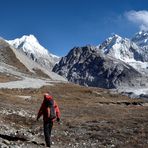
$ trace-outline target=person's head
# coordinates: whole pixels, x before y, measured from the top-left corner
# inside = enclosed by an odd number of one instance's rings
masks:
[[[51,93],[49,92],[48,92],[44,94],[44,100],[48,100],[52,99]]]

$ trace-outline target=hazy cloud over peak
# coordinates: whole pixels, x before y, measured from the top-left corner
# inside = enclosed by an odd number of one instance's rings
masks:
[[[131,10],[133,11],[129,11],[125,13],[126,18],[130,21],[138,25],[139,25],[140,29],[143,30],[148,30],[148,11],[147,10],[137,11]]]

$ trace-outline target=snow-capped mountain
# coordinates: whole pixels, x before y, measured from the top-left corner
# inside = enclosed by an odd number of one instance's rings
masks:
[[[114,35],[106,39],[103,43],[98,46],[97,45],[97,49],[103,53],[103,54],[114,58],[117,59],[121,60],[133,67],[139,71],[143,73],[148,73],[147,66],[148,68],[148,55],[144,49],[136,44],[136,43],[127,38],[123,38],[118,35]]]
[[[30,36],[25,35],[20,38],[19,38],[12,40],[7,41],[11,46],[17,49],[22,52],[23,52],[29,57],[36,62],[42,66],[47,67],[45,68],[51,69],[54,65],[54,64],[60,60],[61,59],[57,56],[52,54],[46,49],[41,45],[40,44],[34,35],[28,35]]]
[[[114,35],[110,37],[103,42],[98,48],[98,50],[100,50],[106,55],[108,55],[117,59],[119,59],[125,62],[142,61],[143,61],[143,58],[141,49],[133,42],[126,38],[123,38],[118,35]]]
[[[79,84],[86,86],[100,87],[107,88],[115,88],[122,87],[133,86],[140,85],[138,84],[140,80],[141,74],[131,66],[120,60],[113,58],[109,56],[105,56],[100,53],[94,47],[88,46],[84,46],[86,47],[80,47],[74,48],[69,52],[67,56],[63,57],[59,63],[54,66],[53,71],[65,77],[70,81]]]
[[[73,48],[66,56],[61,59],[59,63],[54,66],[53,71],[65,77],[70,81],[83,85],[90,86],[110,88],[121,88],[121,92],[125,87],[125,91],[131,88],[137,88],[139,89],[143,87],[147,87],[148,80],[147,76],[148,72],[148,62],[147,58],[148,55],[143,48],[139,46],[134,42],[129,39],[120,37],[119,35],[113,35],[105,40],[105,41],[97,46],[88,46]]]
[[[7,42],[3,39],[0,39],[0,80],[4,79],[0,84],[0,88],[37,88],[48,84],[50,85],[49,81],[53,81],[53,83],[59,81],[64,81],[66,80],[62,77],[45,68],[29,58],[29,57],[24,54],[18,50],[14,48]]]
[[[131,40],[137,44],[137,45],[141,47],[145,47],[148,46],[148,31],[141,31],[135,34],[135,35]]]

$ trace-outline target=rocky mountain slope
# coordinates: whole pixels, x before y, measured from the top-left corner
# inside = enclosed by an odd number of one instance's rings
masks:
[[[117,35],[113,35],[113,36],[106,39],[103,43],[98,46],[94,47],[93,46],[79,47],[73,49],[69,52],[67,56],[63,57],[59,63],[54,66],[53,71],[65,77],[70,81],[79,84],[87,86],[99,87],[108,88],[117,88],[125,91],[132,87],[136,90],[147,87],[148,81],[147,75],[148,73],[148,69],[147,52],[143,48],[132,41],[126,38],[125,39]],[[145,93],[148,93],[147,89]]]
[[[15,39],[13,40],[7,41],[11,46],[26,54],[29,58],[41,65],[41,66],[50,70],[55,64],[55,63],[59,61],[60,59],[59,57],[50,53],[49,52],[49,51],[42,46],[40,44],[37,39],[36,39],[34,35],[25,36],[27,35],[25,35],[20,38]]]
[[[10,47],[9,44],[2,39],[0,39],[0,62],[3,63],[13,66],[23,71],[27,71],[25,72],[29,71],[16,57],[15,53],[13,51]]]
[[[132,67],[122,61],[108,57],[104,56],[100,53],[94,48],[90,46],[91,47],[88,46],[80,48],[75,48],[70,51],[70,52],[66,57],[62,58],[59,64],[55,65],[53,71],[65,77],[70,81],[79,84],[86,86],[100,87],[105,88],[116,88],[122,86],[134,86],[139,84],[139,79],[140,81],[141,74]]]
[[[32,87],[33,88],[37,88],[47,84],[48,82],[49,84],[55,81],[67,81],[62,77],[60,76],[55,73],[48,70],[42,67],[38,64],[27,57],[26,55],[12,47],[6,42],[2,39],[0,39],[0,80],[3,80],[3,83],[0,82],[0,88],[28,88]],[[9,81],[10,79],[15,81]]]

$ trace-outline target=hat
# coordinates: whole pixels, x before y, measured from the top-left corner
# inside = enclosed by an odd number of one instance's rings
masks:
[[[52,100],[52,96],[48,93],[45,93],[44,95],[44,99],[50,100],[51,98]]]

